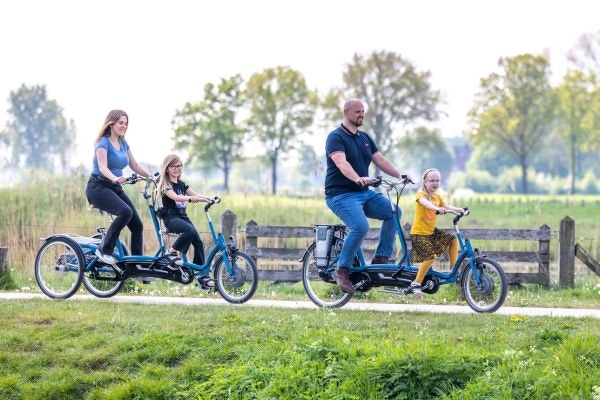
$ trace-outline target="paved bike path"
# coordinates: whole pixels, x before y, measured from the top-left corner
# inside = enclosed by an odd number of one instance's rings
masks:
[[[250,300],[242,305],[232,305],[222,299],[183,297],[133,296],[115,296],[109,299],[100,299],[90,295],[75,295],[70,299],[79,300],[109,301],[125,303],[160,304],[205,305],[227,305],[237,307],[265,307],[288,308],[299,308],[318,309],[311,301]],[[449,305],[403,304],[361,303],[350,302],[341,309],[346,310],[366,310],[384,312],[420,312],[443,313],[476,314],[469,306]],[[510,315],[569,317],[587,317],[600,318],[600,309],[581,309],[526,307],[510,307],[506,306],[499,309],[495,314]],[[51,301],[48,297],[42,294],[14,293],[0,293],[0,300],[11,300],[41,298]]]

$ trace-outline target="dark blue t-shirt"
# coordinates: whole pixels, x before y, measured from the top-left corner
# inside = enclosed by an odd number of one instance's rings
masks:
[[[325,194],[327,198],[340,194],[350,192],[357,192],[368,190],[368,187],[361,187],[351,180],[345,177],[330,158],[331,154],[339,151],[344,152],[347,160],[360,177],[364,177],[369,175],[369,168],[373,154],[379,151],[376,145],[366,132],[358,131],[355,136],[342,125],[327,135],[326,148],[327,169],[325,180]]]

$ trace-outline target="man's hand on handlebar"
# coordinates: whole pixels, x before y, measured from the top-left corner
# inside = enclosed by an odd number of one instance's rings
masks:
[[[400,176],[400,181],[404,184],[414,184],[414,182],[408,175],[404,175],[404,174]]]

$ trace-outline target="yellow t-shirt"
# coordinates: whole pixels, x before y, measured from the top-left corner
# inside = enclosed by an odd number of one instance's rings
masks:
[[[437,215],[435,211],[426,208],[418,202],[419,199],[425,197],[433,204],[438,207],[442,207],[445,203],[443,199],[439,194],[436,194],[429,196],[420,190],[416,196],[416,207],[414,220],[409,234],[424,235],[432,235],[435,227],[436,227]]]

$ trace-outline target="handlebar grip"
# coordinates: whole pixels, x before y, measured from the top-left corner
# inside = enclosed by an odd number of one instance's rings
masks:
[[[414,182],[405,174],[403,174],[400,176],[402,183],[407,184],[414,184]]]

